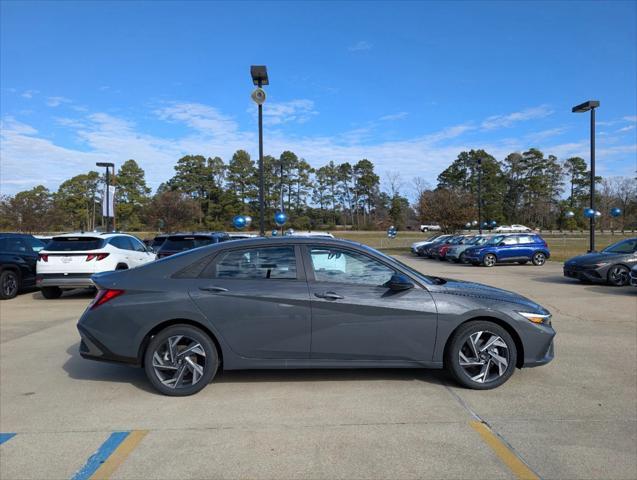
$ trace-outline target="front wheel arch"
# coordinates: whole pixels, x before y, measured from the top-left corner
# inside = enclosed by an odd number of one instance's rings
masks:
[[[455,334],[461,327],[469,322],[476,321],[484,321],[491,322],[505,329],[513,339],[518,353],[516,364],[516,368],[522,368],[524,361],[524,348],[520,337],[513,327],[510,324],[503,320],[495,317],[481,316],[470,318],[457,325],[455,329],[450,332],[445,342],[445,346],[443,352],[443,358],[444,368],[447,368],[446,362],[448,351],[451,341]]]
[[[188,325],[202,330],[212,341],[216,347],[219,360],[219,368],[222,368],[223,364],[223,352],[220,344],[218,340],[211,330],[206,326],[199,322],[187,319],[181,319],[177,318],[164,321],[155,326],[146,334],[139,347],[138,356],[139,364],[143,369],[145,354],[151,339],[162,330],[175,325]]]

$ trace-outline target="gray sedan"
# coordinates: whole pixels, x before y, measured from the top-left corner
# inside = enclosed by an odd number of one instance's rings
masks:
[[[210,383],[219,369],[322,368],[445,367],[462,386],[477,389],[491,389],[504,383],[517,368],[544,365],[552,360],[554,332],[549,311],[518,294],[478,284],[427,276],[371,248],[350,241],[321,238],[286,237],[238,240],[198,248],[131,270],[94,275],[98,293],[77,324],[82,339],[80,351],[84,358],[127,363],[143,367],[152,385],[163,394],[180,396],[196,393]]]

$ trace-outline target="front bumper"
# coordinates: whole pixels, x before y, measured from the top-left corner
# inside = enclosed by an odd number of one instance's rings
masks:
[[[629,280],[631,286],[636,287],[637,287],[637,272],[633,270],[631,270]]]
[[[94,285],[91,279],[92,273],[74,273],[64,274],[53,273],[49,274],[39,274],[36,278],[36,286],[41,287],[80,288],[93,287]]]
[[[525,368],[531,368],[540,366],[545,365],[549,363],[554,359],[555,351],[554,343],[555,342],[551,341],[550,345],[543,356],[539,358],[531,360],[526,360],[523,366]]]
[[[591,282],[603,282],[604,278],[598,270],[592,268],[588,268],[576,265],[570,266],[565,265],[563,268],[563,273],[565,277]]]

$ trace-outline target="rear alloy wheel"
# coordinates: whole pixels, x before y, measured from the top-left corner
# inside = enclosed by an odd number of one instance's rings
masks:
[[[546,262],[546,255],[542,252],[536,252],[533,256],[532,260],[533,264],[537,266],[541,266],[545,264]]]
[[[146,374],[152,384],[160,393],[171,396],[187,396],[198,392],[208,384],[216,374],[219,364],[217,351],[213,342],[203,331],[188,325],[175,325],[164,330],[151,339],[146,351],[144,362]]]
[[[483,265],[487,267],[492,267],[496,265],[497,259],[495,255],[493,254],[486,254],[483,259]]]
[[[458,259],[458,263],[462,263],[463,264],[467,262],[466,260],[466,256],[464,252],[460,254]]]
[[[57,299],[61,297],[62,293],[62,289],[58,287],[44,287],[40,290],[44,298],[49,299]]]
[[[0,275],[0,299],[11,299],[17,296],[20,288],[20,284],[19,277],[17,273],[11,270],[4,270]]]
[[[611,285],[616,286],[624,286],[628,284],[629,280],[629,272],[628,268],[623,265],[614,265],[609,269],[608,274],[608,281]]]
[[[459,384],[469,388],[483,390],[495,388],[506,382],[514,372],[517,360],[517,351],[515,343],[510,335],[505,329],[494,323],[486,321],[472,321],[461,327],[453,336],[446,353],[445,363],[448,370]]]

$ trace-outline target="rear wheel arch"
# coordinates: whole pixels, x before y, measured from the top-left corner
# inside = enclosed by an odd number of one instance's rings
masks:
[[[524,348],[520,337],[513,327],[507,322],[496,317],[480,316],[476,317],[470,318],[461,323],[450,333],[445,342],[445,346],[443,352],[443,361],[446,369],[446,366],[448,351],[452,340],[458,330],[469,322],[478,321],[484,321],[491,322],[505,329],[510,334],[514,341],[518,353],[516,365],[517,368],[522,368],[524,361]]]
[[[118,263],[116,266],[115,270],[127,270],[129,268],[127,264],[123,263]]]
[[[152,328],[145,336],[141,343],[138,353],[139,365],[144,368],[144,360],[145,354],[151,339],[154,336],[164,329],[177,325],[188,325],[202,330],[213,342],[217,350],[217,354],[219,358],[219,362],[220,368],[223,364],[223,352],[220,344],[217,338],[211,330],[202,323],[188,319],[178,318],[164,321]]]
[[[0,269],[0,274],[5,271],[11,271],[17,275],[19,281],[23,280],[22,279],[21,269],[18,266],[14,265],[9,264],[2,266]]]

